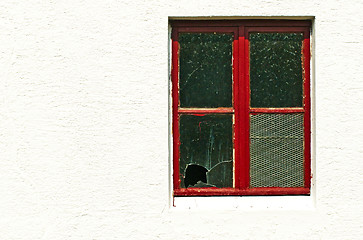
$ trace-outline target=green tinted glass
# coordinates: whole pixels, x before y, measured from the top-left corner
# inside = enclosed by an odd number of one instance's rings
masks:
[[[250,47],[250,78],[251,100],[251,107],[302,107],[303,97],[302,53],[302,49],[303,33],[250,33],[249,37]]]
[[[203,116],[185,115],[180,115],[180,171],[181,187],[233,187],[233,154],[232,131],[232,115],[221,114],[219,115],[207,115]]]
[[[180,107],[194,107],[205,108],[228,107],[232,107],[232,48],[233,34],[195,33],[182,33],[179,35],[180,53],[179,57],[180,75],[179,83],[180,93]]]

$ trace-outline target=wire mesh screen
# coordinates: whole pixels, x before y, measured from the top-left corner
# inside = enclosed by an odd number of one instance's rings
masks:
[[[250,116],[250,187],[304,187],[304,142],[303,113],[297,113],[295,114],[259,114]]]

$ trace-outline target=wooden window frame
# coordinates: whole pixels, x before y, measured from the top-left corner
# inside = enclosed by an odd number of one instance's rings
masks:
[[[311,169],[311,115],[310,92],[310,37],[311,21],[303,20],[217,20],[213,21],[205,20],[177,20],[171,21],[172,31],[172,68],[171,72],[172,86],[172,123],[173,145],[173,196],[223,196],[234,195],[238,196],[243,195],[310,195]],[[214,32],[233,33],[233,68],[232,72],[233,78],[233,106],[229,108],[179,108],[179,54],[178,34],[184,32]],[[250,102],[249,69],[249,33],[254,31],[263,32],[299,32],[303,33],[303,49],[302,53],[303,57],[303,107],[299,108],[250,108]],[[181,113],[185,114],[200,115],[214,113],[234,114],[234,188],[180,188],[179,160],[180,156],[179,149],[180,144],[179,125],[179,116]],[[249,188],[250,180],[250,149],[249,120],[250,114],[257,114],[260,113],[304,113],[304,187],[295,188],[285,187],[271,187]]]

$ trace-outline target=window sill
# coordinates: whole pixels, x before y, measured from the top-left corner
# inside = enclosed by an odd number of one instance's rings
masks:
[[[314,198],[311,196],[221,196],[217,197],[175,197],[170,209],[171,211],[188,210],[230,210],[253,211],[278,210],[288,210],[307,211],[311,211],[315,209]]]

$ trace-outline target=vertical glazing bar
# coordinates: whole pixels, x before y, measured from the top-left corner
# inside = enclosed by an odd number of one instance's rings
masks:
[[[180,144],[179,133],[179,117],[178,113],[179,99],[179,90],[178,77],[179,73],[178,56],[179,49],[178,38],[178,28],[173,28],[172,33],[172,91],[172,121],[173,149],[173,184],[174,190],[180,188],[179,167],[179,154],[180,156],[179,149]]]
[[[310,97],[310,31],[308,26],[304,32],[304,43],[303,47],[304,61],[304,69],[303,74],[304,72],[304,108],[305,112],[304,117],[304,154],[305,186],[306,188],[310,188],[311,176],[311,120]]]
[[[237,27],[234,32],[233,45],[233,106],[235,114],[234,117],[234,127],[233,131],[234,137],[233,141],[234,147],[234,179],[233,177],[234,183],[234,187],[239,189],[239,180],[240,172],[239,174],[240,165],[239,161],[240,157],[240,149],[239,145],[240,139],[240,135],[238,130],[240,129],[239,123],[239,113],[238,109],[240,104],[239,97],[239,84],[240,79],[239,72],[239,48],[240,50],[239,41],[239,33]]]
[[[247,189],[249,186],[249,128],[249,92],[249,75],[248,77],[249,61],[248,41],[244,25],[239,28],[239,50],[240,68],[239,75],[240,79],[239,92],[239,108],[238,106],[239,128],[238,130],[239,134],[239,146],[240,152],[238,160],[239,162],[239,189]]]

